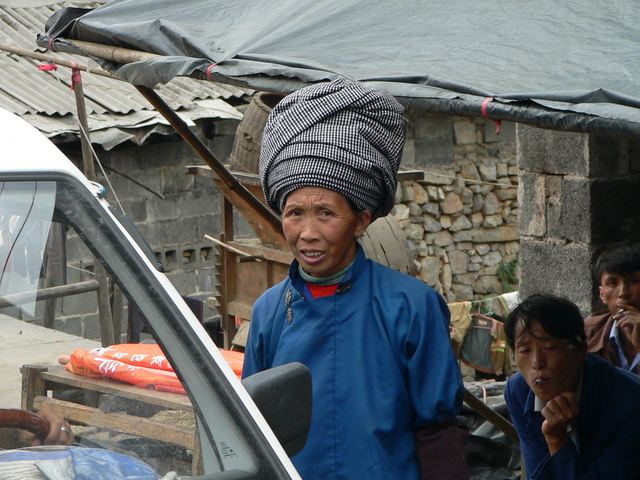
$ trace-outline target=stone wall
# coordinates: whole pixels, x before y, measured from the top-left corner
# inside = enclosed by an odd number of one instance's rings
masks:
[[[418,182],[404,182],[398,190],[395,207],[392,213],[406,233],[419,278],[442,293],[448,302],[485,298],[517,289],[517,284],[503,284],[497,274],[500,267],[516,265],[519,241],[517,225],[518,210],[517,195],[518,172],[516,162],[515,125],[504,123],[498,136],[494,122],[477,119],[437,116],[412,115],[402,167],[425,170],[425,180]]]
[[[503,124],[499,137],[495,133],[495,123],[483,120],[412,114],[402,165],[406,168],[425,170],[425,181],[404,183],[399,186],[393,214],[407,234],[418,277],[441,292],[448,301],[469,300],[502,293],[502,287],[496,273],[499,267],[515,260],[518,250],[516,185],[515,132],[513,125]],[[215,275],[216,260],[214,246],[203,238],[205,234],[219,237],[221,227],[220,195],[211,178],[185,175],[185,166],[203,163],[183,140],[175,135],[168,137],[154,137],[152,142],[141,147],[126,144],[107,152],[97,149],[119,202],[148,242],[165,268],[169,278],[181,294],[203,300],[216,294]],[[203,138],[215,155],[228,164],[238,121],[213,121],[199,130],[207,133]],[[84,318],[69,298],[67,308],[57,316],[57,328],[93,339],[99,334],[96,312],[87,312]],[[80,144],[67,144],[60,147],[77,165],[81,165]],[[238,218],[237,236],[251,235],[252,231],[242,218]],[[205,307],[205,317],[214,318],[218,312]],[[87,268],[87,259],[78,259],[78,267]],[[115,203],[114,195],[108,194],[108,201]],[[108,186],[101,176],[98,181]],[[78,298],[78,303],[88,303]]]

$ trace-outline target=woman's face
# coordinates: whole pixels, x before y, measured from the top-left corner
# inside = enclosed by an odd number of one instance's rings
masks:
[[[293,254],[306,272],[315,277],[326,277],[341,271],[352,261],[356,253],[356,240],[367,229],[372,215],[366,210],[359,214],[353,212],[346,197],[334,191],[319,187],[302,187],[287,196],[282,215],[283,230]]]

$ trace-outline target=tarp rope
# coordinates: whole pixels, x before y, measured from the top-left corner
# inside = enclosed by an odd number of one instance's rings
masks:
[[[487,113],[487,106],[490,101],[494,100],[494,97],[489,97],[484,100],[482,104],[481,111],[483,117],[496,123],[496,135],[500,135],[501,120],[496,120],[489,117]]]

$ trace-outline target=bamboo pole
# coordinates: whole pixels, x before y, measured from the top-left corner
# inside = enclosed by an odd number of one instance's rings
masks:
[[[175,130],[207,164],[218,177],[216,183],[224,195],[245,218],[250,224],[263,243],[279,247],[283,249],[289,249],[284,236],[280,219],[264,204],[246,189],[225,167],[187,125],[164,101],[153,89],[142,86],[135,86],[138,90],[172,126]]]
[[[59,57],[55,57],[37,52],[34,52],[24,49],[1,43],[0,44],[0,50],[26,57],[46,62],[50,62],[70,68],[73,68],[73,62],[63,59]],[[93,68],[89,68],[88,65],[77,63],[76,68],[80,70],[121,81],[123,80],[113,75],[109,72],[99,67]]]

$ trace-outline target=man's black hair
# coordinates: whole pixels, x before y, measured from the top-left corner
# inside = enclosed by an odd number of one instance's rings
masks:
[[[602,276],[605,272],[624,276],[640,270],[640,244],[636,243],[619,246],[609,248],[599,255],[593,268],[593,272],[596,282],[600,284]]]
[[[507,344],[514,350],[516,341],[516,333],[518,326],[522,325],[524,331],[532,335],[531,327],[534,322],[539,322],[546,333],[551,336],[567,340],[578,348],[586,339],[583,317],[575,304],[566,299],[549,294],[533,294],[516,306],[507,316],[504,323],[504,328],[507,339]]]

